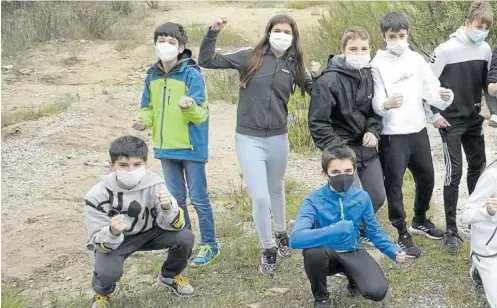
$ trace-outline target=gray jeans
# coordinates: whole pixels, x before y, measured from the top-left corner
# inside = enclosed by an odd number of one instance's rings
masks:
[[[186,268],[188,260],[191,254],[194,243],[194,236],[192,232],[186,228],[179,231],[166,231],[158,227],[154,228],[145,232],[126,237],[121,245],[115,250],[105,254],[95,249],[94,268],[94,274],[92,282],[92,286],[95,292],[102,295],[107,295],[115,291],[116,284],[120,279],[122,275],[124,261],[133,253],[137,251],[158,250],[169,248],[167,260],[162,264],[161,274],[163,277],[172,278],[179,274]]]
[[[237,157],[251,197],[252,203],[252,212],[254,221],[259,237],[262,248],[267,249],[277,246],[272,236],[271,223],[271,215],[275,223],[275,232],[286,232],[286,209],[284,187],[284,176],[286,171],[289,149],[288,134],[264,138],[242,135],[237,133],[235,138]]]

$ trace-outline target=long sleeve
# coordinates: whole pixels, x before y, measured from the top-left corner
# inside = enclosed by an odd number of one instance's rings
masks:
[[[436,107],[437,109],[444,110],[453,103],[454,95],[451,90],[451,98],[447,101],[442,100],[440,93],[440,88],[441,88],[439,79],[435,75],[429,65],[422,59],[419,64],[422,65],[423,83],[423,89],[422,96],[430,106]],[[438,110],[433,110],[432,108],[434,114],[439,113]]]
[[[382,120],[381,116],[376,113],[373,108],[371,108],[367,118],[366,127],[367,125],[366,131],[371,133],[375,135],[378,139],[379,138],[382,130]]]
[[[313,86],[315,78],[314,79],[308,70],[306,70],[305,75],[305,85],[304,89],[301,89],[307,93],[307,94],[311,95],[312,93]]]
[[[349,221],[342,221],[322,228],[314,229],[317,212],[310,199],[306,198],[303,202],[301,206],[290,236],[290,247],[294,249],[301,249],[317,247],[334,243],[339,244],[348,240],[353,232],[354,228],[353,222]]]
[[[206,35],[203,39],[200,46],[198,62],[200,66],[213,69],[234,69],[241,71],[245,66],[251,54],[253,49],[250,47],[239,49],[234,51],[221,54],[221,53],[216,52],[216,42],[219,31],[214,31],[209,29]]]
[[[186,109],[182,109],[182,113],[185,119],[195,124],[200,124],[206,121],[208,117],[208,110],[206,100],[205,85],[204,80],[199,71],[195,69],[189,72],[186,80],[187,92],[187,96],[193,99],[194,103],[190,107]]]
[[[321,150],[334,146],[343,144],[344,143],[334,131],[331,118],[333,108],[336,104],[331,88],[324,78],[320,77],[315,84],[311,96],[308,115],[308,124],[311,135],[316,146]]]
[[[381,227],[377,220],[372,204],[370,197],[365,192],[366,205],[366,209],[364,215],[364,219],[366,226],[366,235],[378,249],[393,260],[395,261],[396,257],[396,253],[402,250],[392,242],[387,234]]]
[[[488,213],[486,206],[488,199],[497,195],[497,168],[493,168],[485,171],[479,179],[473,192],[469,197],[461,213],[460,219],[463,224],[472,224],[485,221],[490,221],[497,224],[497,214],[493,216]]]
[[[384,108],[384,103],[388,98],[387,92],[380,73],[378,68],[372,65],[371,72],[373,77],[374,87],[373,105],[373,109],[376,113],[382,117],[386,117],[390,112]]]
[[[113,235],[110,231],[110,218],[98,199],[98,194],[94,194],[91,190],[85,198],[84,215],[84,220],[88,238],[88,245],[92,246],[104,253],[109,252],[118,248],[124,240],[124,234],[122,233],[117,236]]]
[[[445,55],[444,55],[442,47],[439,45],[431,56],[428,64],[433,73],[437,79],[440,78],[445,66],[446,62]],[[425,103],[426,116],[432,124],[442,118],[441,113],[440,115],[441,110],[435,106],[431,106],[427,103]]]
[[[141,105],[140,117],[144,122],[146,125],[146,129],[148,129],[152,127],[154,123],[154,112],[150,97],[150,76],[148,73],[145,79],[145,83],[142,96]]]
[[[491,62],[490,67],[487,74],[487,86],[491,83],[497,83],[497,47],[496,45],[492,53],[492,58]]]

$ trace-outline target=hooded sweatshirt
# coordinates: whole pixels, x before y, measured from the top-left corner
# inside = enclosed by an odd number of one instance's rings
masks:
[[[237,118],[236,133],[256,137],[271,137],[288,133],[287,121],[288,117],[288,107],[289,97],[295,91],[297,62],[295,58],[287,53],[278,58],[268,47],[262,57],[262,63],[254,75],[248,82],[245,88],[240,88],[237,112]],[[219,31],[210,30],[201,42],[199,54],[199,63],[203,68],[220,69],[234,69],[241,73],[246,69],[253,51],[251,47],[244,48],[225,53],[216,53],[216,42]],[[307,71],[304,91],[310,93],[312,89],[313,79]]]
[[[330,186],[326,184],[305,198],[300,208],[290,236],[290,247],[294,249],[303,249],[324,246],[336,251],[352,251],[365,249],[361,244],[359,227],[363,221],[366,227],[366,235],[377,248],[393,260],[396,260],[396,253],[402,250],[393,243],[382,229],[376,218],[370,198],[367,192],[352,186],[345,193],[338,193],[331,190]]]
[[[497,257],[497,215],[490,215],[487,210],[486,204],[489,198],[497,198],[497,160],[485,170],[480,177],[473,192],[467,200],[466,204],[461,213],[460,219],[463,224],[471,224],[471,249],[473,253],[481,257]]]
[[[367,148],[362,146],[364,134],[369,132],[379,138],[381,131],[381,117],[375,113],[372,106],[373,90],[373,80],[369,66],[359,70],[349,68],[346,64],[344,55],[335,56],[329,55],[328,65],[314,84],[309,109],[309,127],[311,135],[317,147],[322,150],[334,146],[344,144],[351,146],[356,152],[359,164],[366,165],[377,157],[376,148]]]
[[[172,197],[172,207],[168,210],[162,210],[160,203],[156,196],[160,191],[168,191],[161,177],[148,170],[137,186],[129,190],[121,188],[117,183],[116,172],[105,175],[102,180],[90,189],[85,198],[84,217],[88,238],[88,248],[96,247],[103,252],[107,252],[117,249],[123,241],[125,237],[147,231],[156,226],[168,231],[177,231],[182,229],[184,225],[183,212]],[[125,231],[116,237],[110,231],[110,219],[109,215],[112,210],[125,215]]]
[[[376,55],[371,63],[374,82],[374,90],[373,107],[376,113],[382,116],[382,134],[387,135],[398,135],[418,133],[426,127],[426,121],[425,108],[423,102],[423,98],[430,105],[443,110],[449,106],[452,102],[453,96],[447,101],[443,101],[440,96],[440,82],[431,69],[423,57],[418,53],[408,49],[399,56],[397,56],[385,50],[378,50]],[[384,102],[396,93],[403,94],[403,103],[400,107],[387,110],[384,107]]]
[[[147,129],[152,128],[153,145],[155,157],[159,159],[169,159],[188,160],[200,162],[207,162],[208,158],[208,106],[204,80],[201,75],[200,68],[191,57],[191,51],[187,49],[179,56],[179,62],[167,74],[159,61],[148,69],[143,92],[141,106],[141,118],[145,123]],[[187,96],[193,99],[194,103],[187,109],[180,108],[178,104],[183,96]]]
[[[487,91],[487,74],[491,63],[492,53],[491,49],[487,42],[474,43],[468,36],[464,26],[450,35],[450,39],[437,47],[429,62],[434,73],[439,79],[442,87],[450,89],[454,92],[454,103],[446,109],[442,111],[433,106],[431,108],[434,115],[431,120],[434,122],[442,116],[452,123],[465,120],[467,118],[479,116],[481,109],[482,91]]]

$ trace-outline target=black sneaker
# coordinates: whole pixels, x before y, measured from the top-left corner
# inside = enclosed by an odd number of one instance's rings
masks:
[[[411,234],[418,235],[423,235],[431,239],[442,239],[444,236],[444,232],[436,228],[434,224],[432,223],[430,219],[428,219],[423,223],[418,223],[414,221],[413,221],[411,226],[409,227],[409,231]]]
[[[399,234],[398,244],[402,250],[406,253],[406,257],[411,258],[418,258],[421,256],[421,252],[419,248],[414,245],[411,235],[408,233],[400,235]]]
[[[331,308],[331,302],[329,298],[325,300],[315,301],[314,306],[314,308]]]
[[[355,283],[354,283],[350,281],[349,282],[347,286],[347,288],[350,297],[356,297],[360,296],[360,293]]]
[[[277,256],[278,252],[276,247],[268,249],[264,249],[261,259],[261,263],[259,267],[259,272],[264,275],[266,276],[270,276],[275,274],[276,272],[276,264]]]
[[[289,246],[289,240],[288,236],[286,232],[282,232],[284,233],[276,233],[275,235],[276,241],[278,248],[278,255],[283,258],[287,258],[292,256],[292,251],[290,247]]]
[[[461,246],[463,240],[462,239],[457,232],[457,231],[450,230],[450,229],[446,231],[444,238],[443,249],[450,253],[457,253]]]

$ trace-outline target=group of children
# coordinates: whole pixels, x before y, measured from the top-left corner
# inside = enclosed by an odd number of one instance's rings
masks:
[[[269,20],[262,40],[254,47],[223,53],[216,52],[216,38],[228,20],[222,19],[213,22],[201,43],[198,64],[191,57],[193,53],[185,47],[189,37],[181,25],[169,22],[158,27],[153,34],[157,61],[147,72],[139,117],[133,121],[132,127],[140,131],[152,129],[154,156],[161,161],[165,180],[146,169],[148,150],[146,143],[137,137],[125,136],[114,141],[109,150],[112,172],[90,190],[85,199],[85,222],[90,246],[95,256],[93,288],[96,293],[93,307],[110,307],[109,298],[121,276],[125,259],[135,251],[169,249],[168,255],[157,278],[157,283],[180,296],[192,296],[196,291],[181,273],[186,267],[194,245],[187,205],[187,195],[197,212],[201,237],[198,253],[191,262],[191,266],[209,265],[220,253],[215,234],[214,218],[207,190],[205,167],[208,157],[208,101],[200,66],[213,69],[234,69],[240,72],[240,90],[235,141],[237,156],[252,200],[254,221],[262,249],[259,271],[264,275],[275,275],[277,257],[290,257],[293,249],[303,249],[304,265],[315,300],[315,307],[331,307],[325,277],[339,273],[347,277],[349,292],[376,301],[383,300],[389,286],[380,267],[364,249],[362,243],[374,245],[394,261],[420,257],[422,252],[414,245],[411,234],[421,234],[433,239],[443,239],[443,248],[451,252],[459,251],[460,242],[456,222],[458,191],[462,168],[461,144],[468,160],[468,189],[471,195],[462,217],[463,222],[471,224],[474,266],[471,271],[473,279],[483,281],[489,305],[497,308],[496,290],[490,283],[496,276],[497,261],[496,216],[497,179],[495,163],[481,176],[486,163],[480,103],[484,92],[491,111],[490,126],[497,126],[497,102],[493,96],[497,94],[497,64],[485,39],[494,19],[488,2],[474,1],[464,26],[436,49],[428,64],[421,55],[409,49],[408,39],[410,28],[406,15],[394,12],[388,13],[379,22],[386,45],[371,62],[369,33],[358,27],[348,28],[341,39],[341,55],[330,56],[327,67],[319,74],[319,66],[314,61],[309,71],[305,68],[297,25],[289,15],[278,15]],[[288,153],[288,100],[297,87],[311,95],[308,122],[311,135],[317,147],[322,150],[322,169],[328,183],[304,199],[291,233],[287,233],[283,178],[286,170]],[[447,229],[444,233],[426,217],[434,186],[434,171],[426,123],[427,118],[432,121],[442,137],[446,169],[444,199]],[[416,186],[413,221],[408,229],[402,193],[405,170],[411,170]],[[398,246],[390,240],[377,221],[375,214],[387,198],[389,219],[398,231]],[[480,234],[488,235],[488,242],[481,239]],[[273,236],[271,218],[275,224]]]

